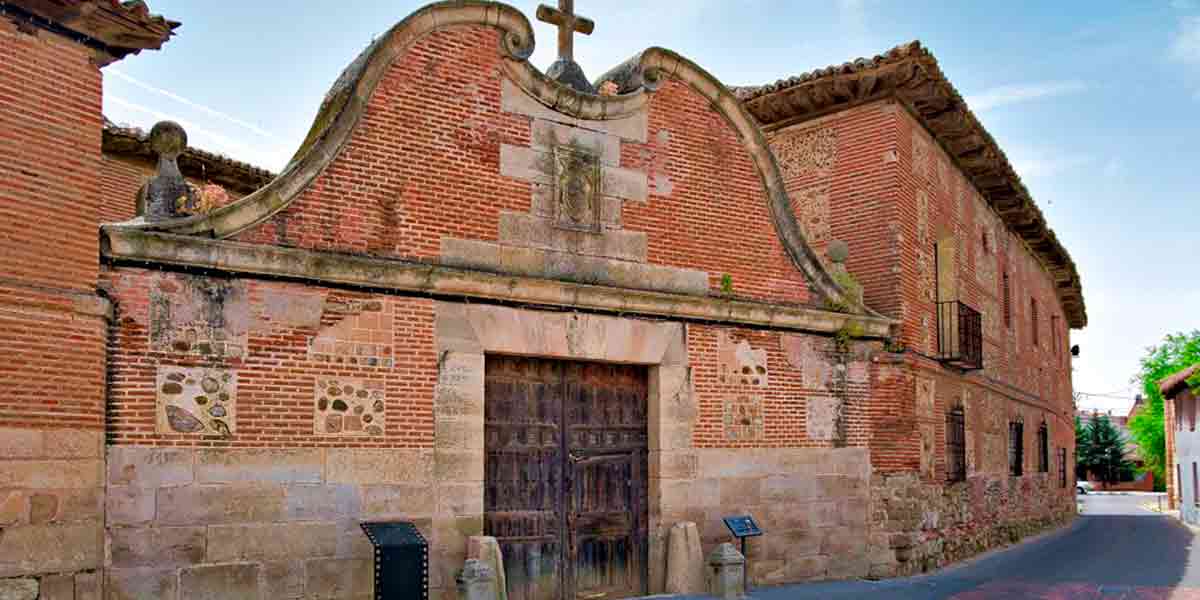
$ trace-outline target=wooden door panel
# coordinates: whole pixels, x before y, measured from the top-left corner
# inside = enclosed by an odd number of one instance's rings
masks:
[[[645,594],[646,590],[647,511],[646,506],[646,375],[643,367],[569,362],[488,355],[485,374],[485,534],[497,537],[504,557],[509,596],[514,600],[613,599]]]

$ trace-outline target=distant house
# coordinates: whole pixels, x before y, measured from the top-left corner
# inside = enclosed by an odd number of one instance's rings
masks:
[[[1196,433],[1196,394],[1187,383],[1188,379],[1200,370],[1200,364],[1196,364],[1160,381],[1159,386],[1164,399],[1164,419],[1167,472],[1167,491],[1170,507],[1179,509],[1181,518],[1190,523],[1200,523],[1200,503],[1198,463],[1200,463],[1200,433]]]

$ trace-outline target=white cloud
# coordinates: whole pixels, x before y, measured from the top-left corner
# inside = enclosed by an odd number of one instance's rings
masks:
[[[999,86],[985,90],[979,94],[969,95],[965,99],[969,107],[976,112],[982,112],[999,107],[1042,98],[1058,96],[1084,91],[1088,87],[1086,83],[1076,80],[1064,80]]]

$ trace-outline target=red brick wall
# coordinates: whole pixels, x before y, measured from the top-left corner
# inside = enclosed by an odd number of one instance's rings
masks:
[[[108,428],[110,443],[175,446],[243,446],[432,447],[433,438],[432,394],[439,364],[433,344],[433,301],[339,291],[297,284],[242,280],[247,300],[242,317],[247,319],[246,353],[240,357],[211,357],[151,346],[150,328],[158,326],[151,315],[153,289],[177,289],[189,276],[142,269],[122,268],[105,271],[105,283],[116,305],[115,324],[109,345],[110,403]],[[218,437],[155,432],[156,374],[161,365],[221,367],[237,371],[236,434],[230,442]],[[382,437],[330,437],[314,433],[314,379],[328,376],[350,377],[382,385],[386,391],[386,427]],[[309,339],[340,321],[357,317],[332,314],[326,306],[349,301],[377,301],[382,309],[357,320],[359,325],[353,330],[354,340],[387,346],[395,367],[318,361],[309,356]]]
[[[871,409],[873,393],[868,380],[847,381],[844,390],[838,388],[835,379],[837,357],[833,341],[827,337],[703,325],[688,325],[688,348],[695,401],[698,411],[693,438],[697,448],[772,447],[865,447],[870,435],[867,416]],[[748,342],[752,350],[766,350],[768,387],[756,388],[720,378],[718,333],[724,333],[732,343]],[[844,403],[845,437],[837,442],[811,439],[807,433],[808,401],[814,398],[841,398]],[[735,398],[761,398],[763,429],[761,438],[745,440],[730,439],[724,419],[726,401]],[[780,340],[785,335],[794,335],[806,341],[821,357],[807,357],[823,363],[819,370],[824,376],[820,382],[806,381],[797,367],[789,359]],[[873,367],[867,361],[868,348],[864,344],[846,357],[847,364],[855,362],[854,368],[867,376]]]
[[[0,17],[0,55],[5,56],[0,74],[0,357],[0,381],[7,382],[0,402],[0,426],[102,428],[104,371],[102,303],[95,296],[98,266],[97,237],[101,127],[101,76],[87,49],[56,35],[40,31],[35,34],[22,33],[8,20]]]
[[[102,198],[100,208],[100,222],[118,222],[128,220],[136,216],[137,193],[146,179],[155,173],[152,165],[138,163],[105,155],[102,160],[102,166],[100,182]]]
[[[500,112],[501,66],[496,32],[483,28],[457,28],[428,35],[397,60],[373,95],[352,139],[324,173],[287,209],[269,221],[238,236],[240,240],[426,261],[438,259],[442,238],[497,240],[500,211],[530,211],[531,184],[499,175],[500,144],[530,146],[529,117]],[[655,93],[649,109],[649,141],[645,144],[625,142],[621,149],[623,167],[643,169],[671,180],[669,195],[653,189],[648,203],[624,202],[624,228],[649,233],[648,261],[655,264],[702,269],[709,273],[711,286],[718,289],[722,275],[729,273],[737,296],[801,303],[809,297],[801,274],[790,262],[776,236],[761,181],[735,134],[704,98],[673,81]]]

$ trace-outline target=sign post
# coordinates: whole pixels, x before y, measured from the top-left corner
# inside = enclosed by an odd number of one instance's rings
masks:
[[[736,515],[734,516],[723,517],[723,521],[726,526],[734,537],[740,540],[742,554],[745,559],[745,571],[743,577],[745,591],[749,593],[749,561],[747,553],[747,538],[756,537],[763,535],[762,531],[751,515]]]

